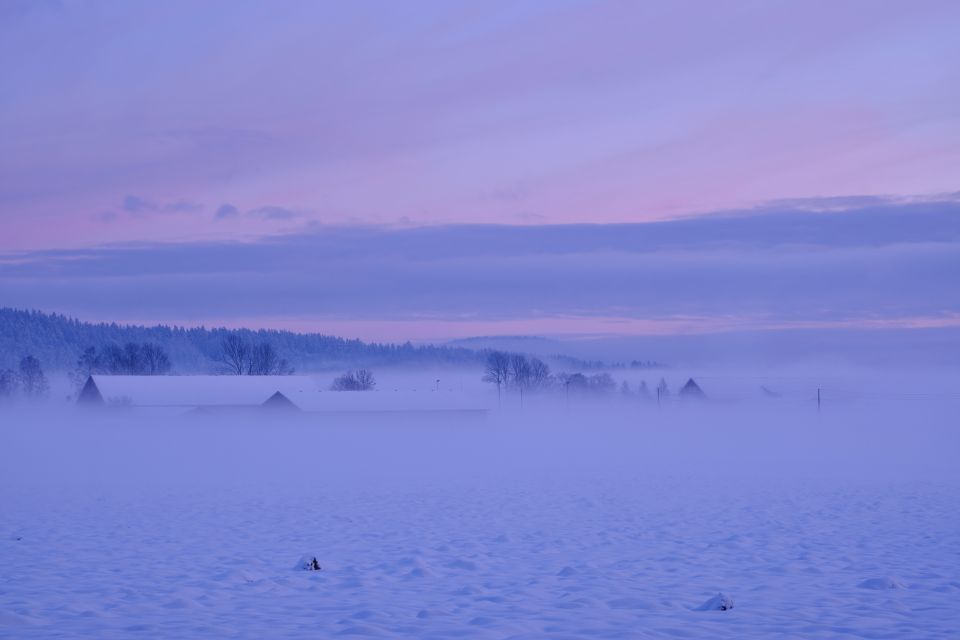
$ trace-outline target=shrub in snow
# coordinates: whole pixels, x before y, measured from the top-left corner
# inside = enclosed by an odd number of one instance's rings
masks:
[[[297,564],[295,568],[308,571],[319,571],[321,568],[316,557],[312,555],[304,555]]]
[[[710,611],[714,610],[725,611],[733,608],[734,604],[733,598],[719,592],[717,595],[711,598],[695,610],[702,611]]]
[[[365,369],[359,369],[355,371],[349,371],[342,375],[336,378],[331,386],[331,390],[336,391],[366,391],[375,389],[376,382],[371,372]]]
[[[907,587],[894,577],[887,577],[867,579],[859,583],[858,587],[868,589],[878,590],[895,589],[902,589]]]

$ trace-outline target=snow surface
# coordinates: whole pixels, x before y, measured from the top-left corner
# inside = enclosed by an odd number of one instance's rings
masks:
[[[737,638],[956,638],[960,632],[960,484],[955,399],[937,397],[831,404],[819,416],[811,404],[768,402],[669,406],[575,403],[494,412],[484,421],[397,425],[382,417],[359,423],[287,421],[281,416],[160,418],[19,408],[0,412],[0,638],[100,637]],[[704,607],[720,594],[737,603],[731,610]],[[302,558],[317,558],[322,571],[303,571]]]

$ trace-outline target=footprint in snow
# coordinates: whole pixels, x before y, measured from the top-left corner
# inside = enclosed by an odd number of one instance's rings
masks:
[[[866,579],[857,585],[860,588],[875,590],[898,589],[905,589],[907,586],[894,577],[886,576],[886,577]]]

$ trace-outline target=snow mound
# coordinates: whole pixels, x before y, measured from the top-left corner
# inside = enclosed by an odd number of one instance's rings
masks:
[[[894,577],[886,576],[886,577],[866,579],[857,585],[860,588],[876,590],[899,589],[903,589],[907,588],[904,584]]]
[[[716,611],[714,610],[725,611],[734,608],[734,602],[733,598],[722,593],[719,593],[708,600],[700,606],[695,609],[698,611]]]
[[[294,569],[309,571],[320,571],[321,568],[315,555],[308,554],[301,557]]]

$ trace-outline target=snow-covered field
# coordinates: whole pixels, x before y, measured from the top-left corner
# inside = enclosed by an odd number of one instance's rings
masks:
[[[736,403],[656,407],[629,404],[513,407],[490,415],[485,422],[392,424],[389,416],[347,425],[261,419],[155,419],[130,414],[86,415],[66,410],[0,412],[0,636],[12,638],[85,637],[160,637],[321,638],[335,636],[443,638],[960,638],[960,473],[957,399],[938,396],[853,399],[818,413],[810,403]],[[733,600],[732,610],[700,609],[720,593]],[[297,567],[302,556],[317,556],[321,572]]]

